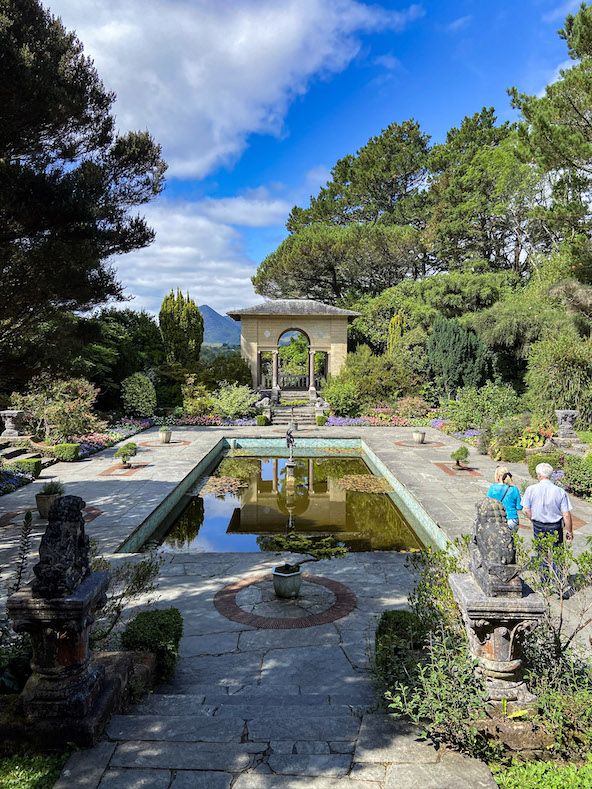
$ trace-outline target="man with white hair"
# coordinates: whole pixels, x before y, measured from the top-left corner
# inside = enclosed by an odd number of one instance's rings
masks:
[[[527,487],[522,500],[524,513],[533,522],[533,533],[535,538],[541,535],[551,533],[556,534],[555,546],[561,544],[564,538],[564,526],[565,528],[565,539],[569,542],[573,540],[573,529],[571,515],[572,506],[565,490],[555,485],[551,480],[553,469],[549,463],[539,463],[535,469],[539,483]]]

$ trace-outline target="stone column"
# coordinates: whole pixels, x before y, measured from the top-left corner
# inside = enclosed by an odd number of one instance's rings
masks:
[[[262,355],[259,350],[257,353],[257,365],[256,384],[256,388],[259,390],[262,384]]]
[[[309,457],[308,464],[308,488],[309,494],[314,494],[314,459]]]
[[[272,493],[277,493],[278,489],[278,459],[273,457],[272,464]]]
[[[279,351],[275,349],[272,353],[272,357],[273,361],[272,366],[272,401],[276,403],[279,399],[280,394],[279,379]]]
[[[309,400],[313,403],[316,399],[315,374],[315,352],[309,349]]]
[[[24,412],[20,410],[5,410],[0,412],[0,416],[4,422],[5,428],[1,435],[2,438],[15,438],[22,434],[22,419]]]

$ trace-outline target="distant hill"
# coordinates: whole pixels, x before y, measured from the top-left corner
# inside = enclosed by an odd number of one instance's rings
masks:
[[[207,305],[201,305],[199,309],[203,316],[204,324],[204,343],[217,343],[240,344],[240,323],[236,322],[229,317],[221,315]]]

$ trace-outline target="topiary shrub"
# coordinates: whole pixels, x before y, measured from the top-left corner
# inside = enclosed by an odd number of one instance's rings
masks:
[[[454,460],[457,467],[460,467],[461,462],[465,463],[469,456],[469,449],[465,446],[461,446],[456,450],[451,453],[450,457]]]
[[[80,449],[80,444],[73,444],[61,443],[63,444],[58,444],[53,447],[52,452],[53,456],[59,460],[65,462],[72,462],[79,459]]]
[[[541,463],[549,463],[556,470],[560,465],[560,460],[562,456],[558,454],[544,453],[539,453],[527,456],[526,460],[530,476],[535,479],[537,478],[536,472],[535,470],[537,465]]]
[[[267,416],[261,414],[256,416],[256,424],[259,426],[267,426],[269,423]]]
[[[149,417],[153,415],[157,404],[155,387],[151,380],[146,376],[139,373],[134,374],[123,380],[121,384],[121,391],[123,404],[126,414],[133,416]]]
[[[170,609],[146,611],[140,613],[126,625],[121,637],[121,645],[123,649],[134,651],[150,651],[156,656],[156,677],[158,681],[165,681],[172,675],[178,655],[179,642],[183,634],[183,621],[180,611],[172,606]]]
[[[28,459],[16,460],[10,463],[6,464],[6,469],[14,471],[20,471],[26,474],[30,474],[37,478],[41,474],[42,466],[42,459],[30,458]]]
[[[500,460],[506,462],[521,462],[525,460],[526,456],[525,448],[513,446],[500,446],[499,449]]]
[[[316,422],[317,426],[323,426],[326,424],[327,420],[327,416],[323,415],[317,415],[316,418]]]

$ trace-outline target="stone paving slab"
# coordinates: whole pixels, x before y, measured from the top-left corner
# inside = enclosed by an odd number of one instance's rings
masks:
[[[368,714],[363,717],[358,740],[354,755],[354,762],[412,764],[422,763],[429,764],[438,762],[438,753],[429,741],[421,739],[420,730],[416,727],[397,721],[391,716],[384,714]]]
[[[251,753],[243,744],[229,743],[222,749],[218,743],[172,743],[168,742],[148,743],[141,741],[127,741],[118,745],[111,760],[110,767],[142,767],[154,769],[193,770],[211,770],[230,771],[238,773],[247,768],[252,758]]]
[[[229,789],[233,778],[232,774],[225,772],[204,771],[202,772],[190,771],[178,771],[171,785],[170,789]]]
[[[467,769],[459,765],[452,767],[445,763],[430,765],[421,764],[411,765],[392,765],[387,768],[385,789],[401,789],[401,787],[421,787],[421,789],[499,789],[486,765],[480,765],[484,769],[476,770],[472,764]]]
[[[334,777],[347,775],[351,765],[351,757],[347,755],[334,754],[308,755],[304,754],[300,755],[272,754],[268,760],[269,767],[277,775],[313,776]]]
[[[244,729],[244,720],[240,717],[222,716],[218,718],[205,719],[201,716],[189,715],[137,715],[117,715],[112,717],[106,731],[108,736],[114,740],[133,740],[140,739],[148,741],[185,742],[213,742],[224,743],[233,741],[238,742]]]
[[[99,785],[99,789],[168,789],[171,779],[171,774],[169,770],[121,770],[115,769],[107,772]]]

